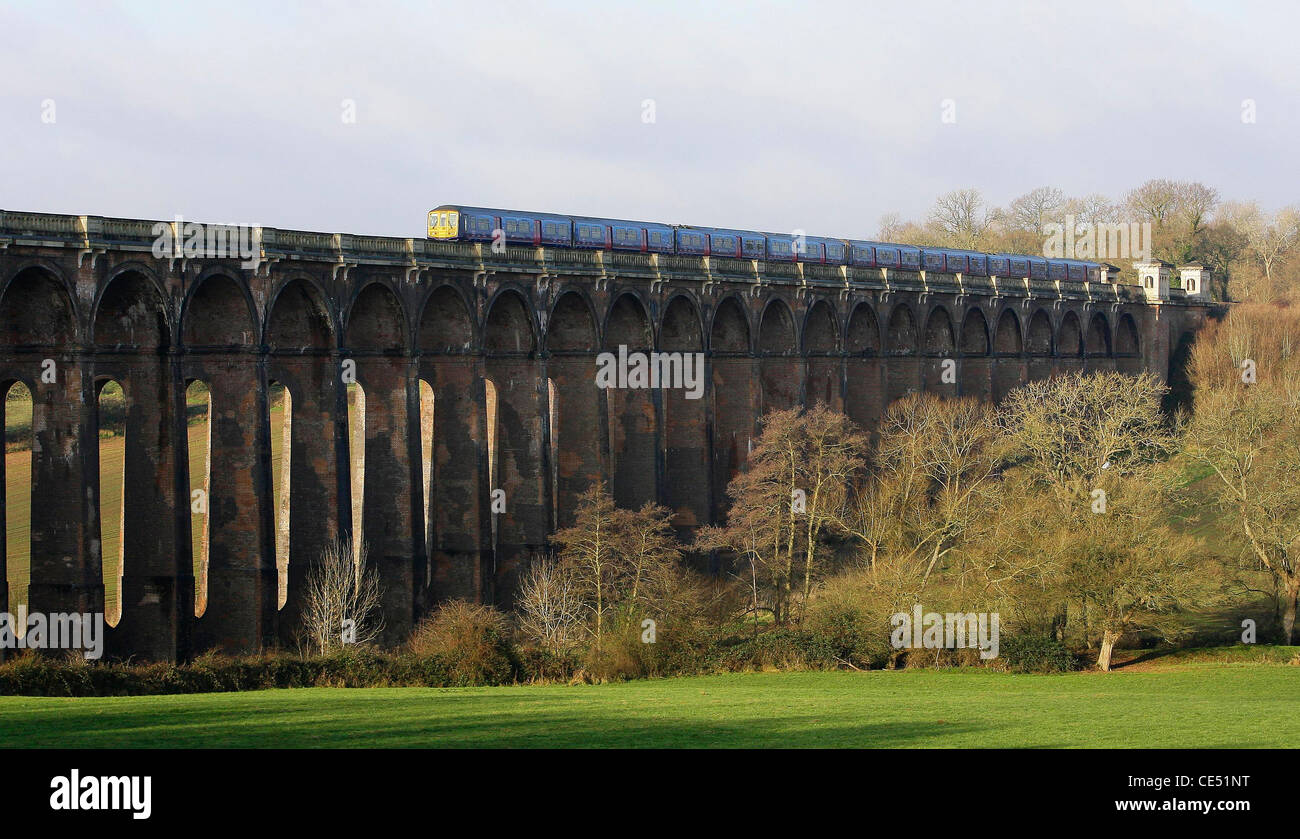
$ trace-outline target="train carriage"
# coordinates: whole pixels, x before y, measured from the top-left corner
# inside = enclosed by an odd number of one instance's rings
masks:
[[[765,233],[766,245],[766,257],[768,261],[789,262],[795,261],[797,248],[801,246],[797,237],[777,234]]]
[[[889,268],[898,268],[902,266],[901,250],[898,246],[892,245],[876,245],[874,249],[876,264],[878,267]]]
[[[845,265],[847,251],[844,241],[830,238],[805,236],[803,240],[803,252],[798,254],[798,261],[808,263],[821,263],[835,265]]]
[[[684,227],[677,227],[675,231],[675,241],[676,253],[687,255],[709,255],[711,251],[711,236],[708,231]]]
[[[633,221],[442,204],[428,213],[427,235],[430,239],[487,242],[501,241],[518,246],[601,249],[670,254],[710,256],[781,262],[796,262],[1001,277],[1081,281],[1097,281],[1102,275],[1100,264],[1079,260],[1054,260],[1016,254],[987,254],[965,249],[934,248],[856,240]]]
[[[990,257],[986,254],[972,251],[967,253],[968,266],[967,271],[971,276],[986,277],[990,275],[989,264]]]
[[[849,264],[858,267],[877,267],[875,243],[859,240],[848,240],[847,244]]]

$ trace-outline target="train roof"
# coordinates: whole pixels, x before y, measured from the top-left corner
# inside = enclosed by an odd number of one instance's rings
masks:
[[[492,215],[530,216],[549,219],[569,219],[590,222],[602,222],[623,225],[650,225],[664,227],[669,227],[673,225],[657,222],[649,222],[642,220],[634,220],[534,211],[530,211],[462,205],[445,204],[431,209],[430,213],[445,210],[454,210],[458,212],[478,213]]]
[[[621,225],[635,225],[682,229],[711,234],[760,236],[778,238],[794,238],[794,233],[778,233],[697,225],[679,224],[590,216],[449,204],[444,204],[433,208],[430,212],[447,210],[494,215],[532,216],[541,219],[567,219],[586,222],[598,222]],[[940,246],[921,246],[833,236],[819,236],[804,233],[805,240],[830,242],[841,241],[851,245],[889,248],[917,252],[926,250],[950,253],[1011,259],[1025,259],[1038,262],[1058,262],[1095,268],[1103,267],[1101,263],[1084,260],[1061,258],[1048,258],[1031,254],[1008,253],[1004,252],[990,253],[971,249]]]

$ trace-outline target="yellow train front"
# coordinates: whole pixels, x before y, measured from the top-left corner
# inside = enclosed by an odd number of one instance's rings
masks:
[[[435,239],[455,239],[458,235],[459,213],[455,210],[443,207],[430,211],[428,215],[428,237]]]

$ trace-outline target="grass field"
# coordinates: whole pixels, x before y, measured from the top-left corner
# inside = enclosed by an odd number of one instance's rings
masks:
[[[449,689],[393,688],[279,690],[229,694],[77,699],[0,697],[0,747],[629,747],[1196,747],[1296,747],[1300,742],[1300,714],[1295,713],[1300,667],[1214,663],[1172,663],[1157,669],[1044,676],[1011,675],[980,671],[917,671],[758,673],[642,681],[596,686],[534,686]]]

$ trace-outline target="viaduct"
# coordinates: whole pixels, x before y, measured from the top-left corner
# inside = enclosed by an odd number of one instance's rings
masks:
[[[1212,310],[1198,268],[1182,268],[1183,289],[1172,265],[1142,265],[1142,283],[1046,281],[683,256],[509,247],[255,228],[256,267],[236,255],[155,253],[161,229],[183,238],[175,222],[0,212],[0,391],[22,381],[33,394],[28,610],[48,613],[104,611],[98,392],[110,380],[122,386],[126,407],[120,536],[120,616],[106,637],[109,655],[176,661],[210,648],[250,652],[296,641],[305,576],[330,539],[360,529],[384,589],[385,643],[399,643],[431,604],[452,597],[508,603],[519,571],[573,515],[576,499],[594,480],[607,480],[620,507],[654,500],[671,508],[682,533],[720,518],[727,481],[743,464],[760,416],[769,409],[825,402],[870,427],[894,398],[919,389],[996,400],[1019,383],[1065,371],[1111,369],[1168,375]],[[674,389],[600,389],[594,385],[597,353],[618,348],[705,353],[706,389],[700,400]],[[206,477],[190,475],[185,390],[196,379],[208,386],[210,410]],[[273,469],[270,394],[277,383],[288,391],[281,470]],[[0,542],[0,583],[12,577],[17,551]],[[196,566],[206,569],[206,599],[196,616]],[[192,487],[206,490],[207,516],[192,516]],[[348,380],[365,395],[349,423]],[[201,556],[193,557],[192,527],[203,526]],[[943,381],[948,358],[956,364],[956,383]],[[496,489],[504,491],[505,512],[491,509]],[[16,611],[5,584],[0,607]],[[287,591],[280,593],[279,570],[287,565]]]

